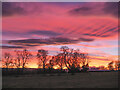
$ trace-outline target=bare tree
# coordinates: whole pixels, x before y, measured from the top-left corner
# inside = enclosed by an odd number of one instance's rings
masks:
[[[72,70],[76,68],[77,65],[78,67],[77,63],[78,65],[78,53],[74,51],[76,50],[71,49],[70,50],[67,55],[67,59],[66,62],[67,62],[66,66],[69,70],[73,69]]]
[[[55,55],[54,57],[53,55],[51,60],[49,60],[49,68],[52,69],[53,69],[53,67],[55,64]]]
[[[24,51],[15,51],[16,53],[17,58],[15,60],[15,64],[17,68],[23,67],[22,68],[24,69],[26,65],[28,62],[28,61],[32,55],[27,49],[22,50]]]
[[[78,50],[71,49],[68,55],[67,60],[67,65],[68,69],[73,70],[77,70],[78,72],[80,68],[80,64],[82,64],[83,68],[83,69],[87,69],[89,66],[88,54],[82,53],[77,49]]]
[[[4,57],[2,63],[3,61],[3,66],[7,68],[12,67],[10,66],[14,66],[13,61],[11,54],[6,52],[5,54],[4,52]]]
[[[59,49],[63,52],[60,54],[61,58],[61,63],[62,65],[60,66],[64,66],[65,65],[68,69],[67,62],[67,57],[69,53],[69,48],[67,46],[63,46]]]
[[[120,61],[115,61],[115,70],[120,70]]]
[[[80,57],[81,59],[79,50],[74,50],[73,53],[72,65],[73,63],[72,67],[74,64],[75,69],[76,68],[80,67]]]
[[[117,66],[118,64],[118,70],[120,70],[120,62],[119,60]]]
[[[108,62],[108,66],[109,70],[113,70],[113,62],[112,60],[109,64]]]
[[[64,66],[64,60],[63,55],[64,54],[60,53],[59,54],[55,56],[55,61],[56,65],[58,65],[62,71]]]
[[[67,67],[69,71],[73,71],[81,69],[80,68],[80,63],[82,66],[83,70],[86,70],[86,72],[89,68],[89,63],[88,54],[86,53],[82,53],[78,50],[80,49],[74,50],[75,49],[70,49],[66,46],[63,46],[60,48],[61,50],[63,52],[57,55],[57,60],[60,67],[65,66]]]
[[[89,64],[88,54],[86,53],[80,53],[80,55],[81,61],[80,59],[82,66],[86,66],[84,65]]]
[[[20,68],[21,64],[21,59],[20,52],[15,50],[16,54],[16,58],[14,59],[14,63],[17,68]]]
[[[41,65],[43,66],[43,70],[45,70],[45,66],[48,59],[47,57],[48,51],[46,50],[41,49],[37,51],[39,52],[37,54],[38,62],[38,66],[42,66]]]

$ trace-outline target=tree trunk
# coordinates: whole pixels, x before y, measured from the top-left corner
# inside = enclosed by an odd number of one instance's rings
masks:
[[[23,62],[22,71],[22,75],[24,73],[25,65]]]
[[[61,61],[61,67],[60,65],[61,68],[61,72],[63,70],[62,66],[62,62]]]
[[[45,72],[45,62],[43,60],[43,72]]]

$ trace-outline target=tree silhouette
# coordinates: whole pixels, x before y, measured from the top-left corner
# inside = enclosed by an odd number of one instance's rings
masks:
[[[21,57],[20,59],[21,55],[20,57],[20,52],[15,50],[16,54],[16,58],[14,59],[14,63],[17,68],[20,68],[21,64]]]
[[[120,61],[116,61],[115,64],[115,68],[116,70],[120,70]]]
[[[109,70],[112,70],[110,71],[114,70],[113,67],[113,61],[111,61],[108,65]]]
[[[15,51],[16,53],[17,58],[15,60],[15,64],[17,68],[23,67],[21,68],[24,69],[28,61],[32,55],[27,49],[22,50],[24,51]]]
[[[59,54],[55,56],[55,61],[56,65],[58,65],[62,71],[64,66],[64,60],[63,55],[64,54],[60,53]]]
[[[81,60],[81,61],[82,66],[86,66],[84,65],[89,64],[88,54],[86,53],[82,53],[80,54]]]
[[[42,64],[43,69],[45,72],[45,66],[48,59],[47,58],[48,51],[46,50],[41,49],[37,51],[39,52],[37,54],[38,62],[38,66],[42,66],[40,65]],[[41,62],[42,62],[42,63],[41,63]]]
[[[67,59],[69,48],[67,46],[63,46],[59,49],[62,51],[61,55],[62,57],[62,61],[61,59],[63,66],[65,63],[66,68],[67,66]]]
[[[86,53],[82,53],[77,49],[78,50],[70,49],[66,46],[63,46],[60,48],[61,50],[63,52],[57,55],[58,57],[57,62],[58,60],[59,66],[63,67],[61,66],[66,66],[67,67],[69,71],[74,72],[72,71],[78,70],[79,72],[80,65],[81,63],[84,68],[82,69],[87,71],[89,66],[88,63],[89,65],[88,54]]]
[[[75,70],[79,71],[80,67],[81,62],[83,67],[84,67],[83,70],[87,69],[88,65],[88,61],[87,56],[89,54],[82,53],[78,50],[73,50],[73,48],[69,54],[68,61],[69,69],[74,70],[77,71]],[[70,57],[70,58],[69,59],[69,57]],[[75,69],[73,69],[73,68],[74,68]]]
[[[86,53],[82,53],[80,54],[81,60],[82,68],[83,69],[81,70],[86,72],[89,68],[89,61],[90,63],[88,56],[88,54]]]
[[[118,70],[120,70],[120,61],[118,61]]]
[[[8,70],[9,67],[13,67],[14,66],[13,61],[11,54],[6,52],[5,54],[4,52],[4,57],[2,61],[3,62],[3,66],[7,68]]]
[[[49,60],[49,69],[53,69],[53,67],[55,64],[55,55],[54,57],[53,55],[51,60]]]
[[[89,70],[89,67],[88,62],[87,64],[82,66],[82,71],[85,72]]]
[[[76,50],[70,49],[70,50],[67,56],[67,65],[66,65],[69,70],[71,70],[69,71],[73,70],[71,71],[76,70],[74,69],[80,66],[79,58],[79,54]]]
[[[60,67],[61,70],[58,71],[62,71],[64,72],[63,68],[67,68],[69,72],[73,73],[72,74],[75,72],[79,72],[81,67],[79,66],[82,66],[82,71],[87,71],[89,68],[89,63],[88,54],[86,53],[81,53],[81,51],[77,49],[78,50],[71,49],[66,46],[62,46],[60,49],[61,52],[54,56],[48,56],[48,51],[43,49],[38,50],[36,57],[37,57],[38,61],[38,68],[39,68],[43,67],[42,68],[44,72],[48,70],[50,71],[54,69],[53,67],[56,66]],[[5,53],[4,61],[6,68],[10,67],[11,66],[16,66],[16,67],[18,70],[18,73],[21,69],[18,68],[22,68],[22,70],[23,72],[23,70],[26,66],[26,63],[27,65],[30,58],[33,55],[26,49],[23,50],[15,50],[16,55],[14,59],[12,58],[10,53]],[[112,64],[109,64],[109,68],[111,65]],[[48,69],[45,68],[47,67]],[[49,58],[51,57],[51,59]],[[40,68],[39,70],[41,70]]]

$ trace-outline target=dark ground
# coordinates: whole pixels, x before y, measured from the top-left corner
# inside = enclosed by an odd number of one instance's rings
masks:
[[[62,73],[61,75],[55,74],[52,75],[48,74],[44,75],[40,74],[27,75],[13,76],[3,76],[2,79],[3,88],[118,88],[118,72],[89,72],[87,73],[77,73],[74,75],[69,74],[71,73]]]

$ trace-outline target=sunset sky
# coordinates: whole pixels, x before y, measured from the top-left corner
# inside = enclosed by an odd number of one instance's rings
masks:
[[[63,46],[67,46],[70,48],[78,49],[82,52],[87,52],[89,56],[90,61],[90,66],[99,66],[103,65],[106,66],[109,62],[117,60],[118,54],[118,3],[112,2],[79,2],[74,3],[72,2],[55,2],[48,3],[38,2],[10,2],[6,2],[2,3],[2,15],[3,13],[2,20],[2,45],[3,55],[5,51],[6,52],[11,52],[12,55],[14,50],[22,50],[26,48],[33,53],[34,56],[36,55],[38,49],[44,49],[49,51],[49,55],[55,55],[60,51],[60,47]],[[33,57],[30,62],[28,66],[29,67],[33,68],[37,67],[37,58]]]

